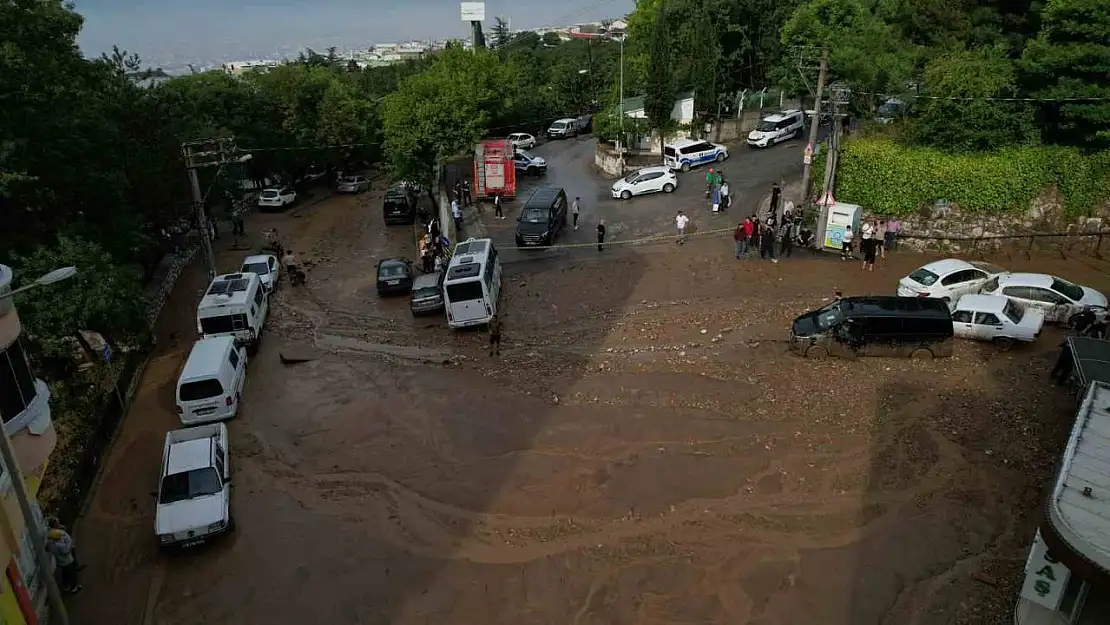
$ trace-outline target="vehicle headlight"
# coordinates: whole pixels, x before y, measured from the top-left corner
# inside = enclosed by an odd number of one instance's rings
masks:
[[[211,523],[208,527],[208,532],[215,532],[222,531],[226,527],[227,523],[226,521],[218,521],[220,522]]]

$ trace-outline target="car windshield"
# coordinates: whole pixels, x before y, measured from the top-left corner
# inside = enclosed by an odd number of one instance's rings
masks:
[[[548,211],[540,208],[531,208],[523,210],[521,217],[521,220],[528,223],[546,223],[548,218]]]
[[[221,478],[215,469],[211,467],[207,467],[174,474],[163,477],[159,494],[159,504],[169,504],[215,494],[220,493],[223,487]]]
[[[425,299],[434,298],[439,295],[439,289],[435,287],[424,287],[412,292],[412,299]]]
[[[379,276],[382,278],[401,278],[406,276],[407,272],[407,268],[404,264],[395,262],[381,265],[379,272]]]
[[[841,308],[841,302],[837,301],[819,310],[816,316],[816,324],[820,330],[826,330],[840,323],[844,317]]]
[[[280,194],[275,190],[266,190],[261,193],[261,196],[269,198],[276,197]]]
[[[939,277],[937,274],[930,271],[925,268],[921,268],[908,275],[909,279],[925,286],[930,286],[934,284]]]
[[[673,158],[675,156],[675,152],[674,148],[668,146],[664,148],[664,152],[665,156],[668,156]]]
[[[767,132],[775,130],[777,122],[765,120],[762,120],[755,130],[762,132]]]
[[[555,129],[562,129],[566,126],[565,122],[561,122],[556,122],[552,124],[552,128]]]
[[[535,157],[528,152],[524,150],[517,150],[517,154],[529,161],[534,160]]]
[[[215,379],[200,380],[187,382],[181,385],[179,391],[179,400],[183,402],[200,401],[217,397],[223,394],[224,390],[220,381]]]
[[[1019,324],[1024,314],[1024,311],[1021,306],[1017,304],[1012,300],[1007,300],[1007,302],[1003,309],[1003,314],[1015,324]]]
[[[269,274],[269,268],[267,263],[261,262],[253,263],[244,264],[241,270],[241,273],[254,273],[260,276],[264,276]]]
[[[1082,287],[1079,286],[1062,279],[1054,277],[1051,288],[1055,291],[1074,301],[1078,301],[1082,299],[1084,294]]]

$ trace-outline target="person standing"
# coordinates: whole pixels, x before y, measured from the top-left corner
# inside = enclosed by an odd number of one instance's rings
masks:
[[[712,212],[717,213],[719,209],[721,198],[721,187],[714,185],[711,192],[712,196]]]
[[[720,212],[727,212],[727,209],[731,206],[730,186],[728,182],[724,181],[720,189],[720,198],[721,202],[720,207]]]
[[[873,257],[870,263],[873,269],[875,245],[875,225],[873,221],[864,221],[861,227],[861,237],[860,246],[861,254],[864,259],[861,269],[867,270],[869,264],[868,259],[869,251]]]
[[[777,215],[781,194],[781,189],[778,183],[774,182],[772,187],[770,205],[770,215],[773,217]]]
[[[578,229],[578,224],[580,213],[580,197],[576,197],[572,205],[572,219],[573,229],[576,230]]]
[[[501,323],[498,314],[492,315],[488,324],[490,353],[490,357],[499,356],[501,341]]]
[[[61,577],[62,591],[70,593],[77,593],[82,589],[78,574],[80,568],[76,560],[73,541],[70,535],[60,527],[52,527],[47,531],[46,538],[47,551],[53,556]]]
[[[760,243],[760,258],[768,258],[774,263],[779,262],[775,257],[775,233],[774,229],[769,223],[765,223],[761,234]]]
[[[873,271],[875,265],[877,245],[877,240],[873,237],[867,238],[861,240],[861,249],[863,256],[863,264],[861,269],[867,271]]]
[[[462,187],[462,180],[457,180],[453,188],[454,195],[454,199],[458,201],[461,207],[463,202]]]
[[[495,193],[493,199],[494,206],[495,212],[495,219],[504,219],[503,210],[503,205],[501,196],[499,193]]]
[[[894,218],[887,221],[886,236],[884,242],[885,249],[893,251],[897,248],[898,243],[897,239],[900,233],[902,225],[901,220],[897,218]]]
[[[754,246],[758,250],[762,249],[761,245],[762,231],[761,222],[757,216],[753,215],[750,219],[753,225],[752,231],[749,237],[749,246]]]
[[[784,217],[783,224],[780,230],[781,243],[780,252],[780,256],[788,257],[792,256],[792,252],[796,228],[794,221]]]
[[[596,230],[597,236],[597,248],[599,252],[603,250],[603,245],[605,240],[606,232],[606,228],[605,223],[603,219],[599,219]]]
[[[714,174],[714,186],[719,187],[723,185],[724,181],[723,170],[718,168]]]
[[[686,241],[686,229],[690,219],[679,209],[676,216],[677,237],[676,242],[681,245]]]
[[[887,233],[887,226],[885,220],[879,220],[878,223],[875,236],[876,242],[877,250],[881,258],[885,259],[885,253]]]
[[[750,223],[750,220],[746,218],[744,221],[738,223],[734,232],[735,254],[735,259],[741,259],[746,257],[747,249],[748,234],[746,230]]]
[[[454,199],[451,204],[451,211],[455,226],[457,238],[461,240],[463,231],[463,218],[458,199]]]
[[[468,180],[464,180],[462,185],[462,189],[464,201],[464,206],[467,207],[471,206],[473,204],[472,197],[472,191],[471,182]]]
[[[842,239],[842,260],[848,260],[852,258],[853,242],[853,234],[851,226],[847,224]]]
[[[709,198],[713,188],[715,180],[714,168],[709,168],[706,174],[705,181],[706,186],[705,189],[705,195],[707,199]]]

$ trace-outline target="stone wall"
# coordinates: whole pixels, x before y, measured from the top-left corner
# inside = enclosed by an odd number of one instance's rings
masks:
[[[602,174],[614,179],[621,177],[626,173],[647,166],[662,165],[661,156],[657,154],[640,152],[630,152],[625,155],[624,168],[622,172],[620,155],[613,145],[598,141],[595,150],[595,165]]]
[[[1110,203],[1090,216],[1076,218],[1065,215],[1061,199],[1056,189],[1050,189],[1034,200],[1026,211],[1019,213],[985,215],[977,213],[964,213],[957,204],[937,205],[921,209],[917,214],[902,217],[902,248],[923,251],[938,251],[947,253],[968,252],[995,252],[1015,249],[1048,248],[1093,252],[1102,245],[1102,234],[1110,235]],[[869,212],[864,208],[864,219],[884,219],[885,216]]]

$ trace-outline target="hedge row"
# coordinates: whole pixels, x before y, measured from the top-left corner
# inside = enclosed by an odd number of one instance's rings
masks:
[[[954,155],[928,148],[908,147],[883,139],[864,138],[846,142],[841,156],[835,196],[842,201],[858,204],[870,211],[893,215],[907,215],[942,198],[970,212],[999,213],[1027,210],[1034,199],[1054,184],[1062,195],[1067,215],[1085,215],[1110,199],[1110,151],[1091,155],[1072,148],[1045,146],[1014,148],[987,154]],[[815,167],[818,177],[823,172]]]

